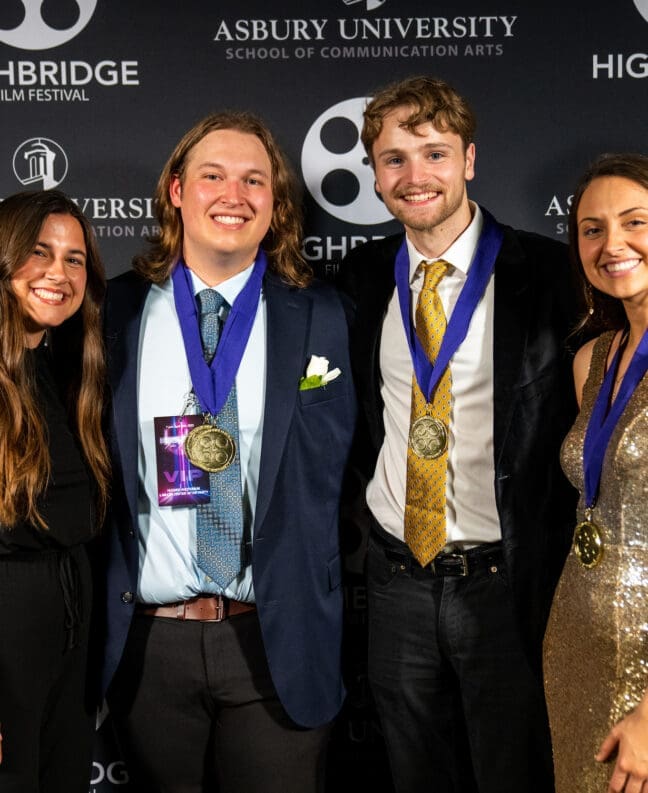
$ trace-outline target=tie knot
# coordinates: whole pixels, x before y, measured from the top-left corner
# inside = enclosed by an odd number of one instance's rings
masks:
[[[424,261],[422,264],[424,275],[423,290],[435,290],[441,280],[447,272],[449,265],[445,260],[438,260],[433,262]]]
[[[219,293],[212,289],[205,289],[196,294],[201,317],[211,314],[218,314],[223,307],[228,305],[224,297]]]

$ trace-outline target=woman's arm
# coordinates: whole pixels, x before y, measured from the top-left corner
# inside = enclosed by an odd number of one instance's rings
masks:
[[[616,748],[617,754],[615,766],[607,793],[641,793],[647,789],[644,784],[648,784],[648,693],[647,691],[637,708],[613,727],[601,745],[595,760],[602,762],[608,760]]]

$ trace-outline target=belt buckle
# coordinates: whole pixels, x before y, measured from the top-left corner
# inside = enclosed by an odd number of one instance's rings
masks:
[[[467,554],[464,552],[453,552],[443,554],[444,560],[458,560],[462,563],[459,572],[452,572],[452,574],[462,577],[466,577],[469,573],[468,564]]]
[[[216,614],[212,621],[218,623],[224,621],[227,617],[226,601],[223,596],[220,594],[215,596],[214,595],[214,599],[216,607]]]
[[[198,619],[202,622],[210,622],[219,623],[227,619],[228,613],[227,602],[223,595],[212,595],[210,596],[205,596],[201,598],[205,603],[204,607],[201,603]],[[213,602],[215,611],[213,616],[211,616],[211,607],[208,609],[206,605],[207,602]]]

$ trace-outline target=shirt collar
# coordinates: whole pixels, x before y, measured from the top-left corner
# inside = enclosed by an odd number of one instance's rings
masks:
[[[475,253],[483,225],[483,216],[478,203],[470,202],[473,212],[472,220],[468,226],[443,254],[432,261],[443,259],[448,261],[452,266],[454,270],[459,271],[465,278]],[[409,260],[409,269],[410,283],[414,282],[421,260],[430,261],[430,259],[418,251],[407,236],[406,238]]]
[[[254,261],[249,267],[221,282],[216,287],[211,287],[221,295],[227,302],[231,306],[249,279],[253,269]],[[190,269],[193,286],[194,294],[210,287],[206,284]]]

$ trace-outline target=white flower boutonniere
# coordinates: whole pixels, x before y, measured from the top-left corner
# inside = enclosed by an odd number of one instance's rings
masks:
[[[329,360],[323,356],[312,355],[306,370],[305,376],[301,377],[299,383],[299,390],[308,390],[323,387],[335,379],[341,374],[341,370],[337,367],[330,371],[328,370]]]

